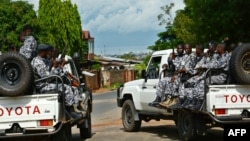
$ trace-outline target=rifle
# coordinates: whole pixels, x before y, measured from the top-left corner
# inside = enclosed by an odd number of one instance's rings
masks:
[[[172,48],[172,60],[175,59],[176,56],[175,55],[174,48]]]
[[[65,59],[66,51],[66,45],[63,49],[63,50],[60,56],[58,56],[57,61],[61,63],[63,59],[64,57]]]

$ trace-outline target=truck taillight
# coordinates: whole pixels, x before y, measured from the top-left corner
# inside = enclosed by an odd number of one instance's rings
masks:
[[[52,126],[53,124],[53,120],[51,119],[47,119],[49,120],[40,120],[39,122],[40,126]]]
[[[226,109],[215,109],[215,115],[219,115],[226,114]]]

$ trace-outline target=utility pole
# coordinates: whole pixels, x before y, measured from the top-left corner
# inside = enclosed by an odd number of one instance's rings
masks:
[[[106,45],[104,43],[104,49],[103,56],[105,56],[106,52],[105,47],[106,49]]]

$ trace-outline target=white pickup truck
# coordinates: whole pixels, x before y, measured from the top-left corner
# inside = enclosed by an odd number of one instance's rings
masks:
[[[64,92],[56,91],[42,94],[37,92],[34,86],[36,82],[45,80],[48,81],[46,78],[42,79],[34,80],[34,74],[30,62],[25,59],[22,55],[14,52],[7,52],[0,55],[0,140],[16,138],[28,138],[25,140],[33,140],[40,141],[38,140],[67,141],[71,141],[71,127],[76,125],[79,129],[81,138],[90,138],[92,133],[91,128],[92,97],[91,89],[89,89],[82,83],[80,87],[81,93],[85,100],[84,106],[87,111],[86,117],[76,120],[72,120],[67,113],[65,109],[64,98]],[[79,77],[74,61],[70,56],[65,56],[68,62],[64,69],[70,73],[78,79]],[[51,77],[55,82],[66,83],[64,78],[55,75]]]
[[[117,90],[117,103],[118,107],[122,107],[122,121],[125,131],[133,132],[139,130],[141,126],[141,121],[143,120],[147,122],[153,119],[157,120],[166,119],[174,120],[178,130],[181,140],[191,140],[197,137],[206,135],[208,128],[215,127],[223,127],[227,124],[250,124],[250,74],[249,76],[250,68],[250,44],[244,44],[241,46],[236,48],[232,55],[230,62],[230,72],[229,76],[234,78],[236,82],[231,84],[228,80],[226,84],[220,85],[205,84],[205,100],[200,110],[193,110],[181,108],[176,110],[155,108],[147,105],[155,99],[156,95],[156,89],[159,79],[163,77],[162,68],[163,64],[167,63],[167,59],[172,50],[167,50],[157,51],[153,53],[145,71],[144,71],[141,79],[128,82],[120,86]],[[207,78],[209,75],[211,70],[207,70]]]

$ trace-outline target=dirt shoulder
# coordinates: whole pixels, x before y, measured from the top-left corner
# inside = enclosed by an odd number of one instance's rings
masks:
[[[115,89],[107,88],[98,88],[100,89],[92,90],[93,95],[94,94],[100,94],[112,91],[116,90]]]

